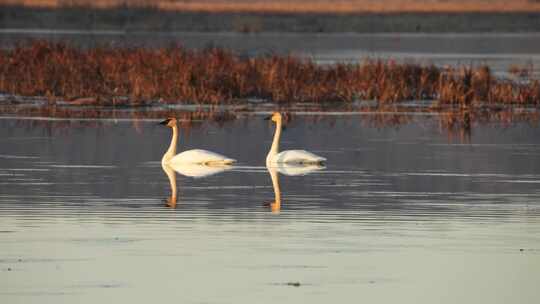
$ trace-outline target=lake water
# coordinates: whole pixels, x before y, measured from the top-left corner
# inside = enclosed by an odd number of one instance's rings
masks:
[[[0,124],[0,303],[83,303],[114,302],[147,303],[158,299],[184,303],[353,303],[361,301],[380,303],[538,303],[540,275],[540,129],[535,122],[520,121],[510,124],[493,121],[474,122],[467,139],[453,137],[439,127],[438,114],[401,113],[410,120],[397,124],[375,123],[371,114],[335,112],[328,113],[296,112],[282,136],[281,149],[303,148],[329,158],[325,168],[301,173],[295,168],[279,168],[287,174],[267,170],[263,163],[275,129],[263,118],[266,112],[239,113],[234,120],[222,122],[202,121],[182,131],[179,149],[201,148],[219,152],[239,160],[238,166],[206,177],[194,178],[179,174],[172,175],[178,191],[175,209],[164,203],[171,194],[170,181],[159,162],[170,141],[171,130],[157,124],[158,119],[143,118],[103,119],[50,119],[42,117],[1,117]]]

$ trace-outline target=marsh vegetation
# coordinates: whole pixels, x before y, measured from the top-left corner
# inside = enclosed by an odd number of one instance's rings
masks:
[[[45,96],[53,103],[58,100],[66,100],[75,105],[141,105],[155,103],[199,103],[218,104],[239,102],[256,99],[280,103],[303,102],[351,102],[361,100],[375,100],[385,104],[412,100],[436,100],[438,104],[457,104],[467,106],[473,104],[525,104],[538,105],[540,101],[540,82],[535,79],[516,81],[494,77],[487,66],[441,67],[397,62],[392,60],[366,60],[358,64],[346,64],[318,65],[308,59],[276,55],[248,57],[239,55],[225,49],[209,48],[202,50],[191,50],[178,46],[159,48],[117,48],[99,47],[87,49],[75,48],[65,44],[39,41],[30,44],[0,51],[0,91],[9,94],[27,96]]]

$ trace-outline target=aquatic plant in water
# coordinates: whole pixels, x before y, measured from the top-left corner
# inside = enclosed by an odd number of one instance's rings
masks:
[[[115,48],[99,47],[87,49],[76,48],[60,43],[35,41],[30,44],[0,51],[0,92],[23,96],[46,96],[51,103],[62,100],[79,105],[142,105],[152,103],[195,103],[216,104],[229,103],[252,99],[261,99],[278,103],[303,102],[351,102],[357,100],[375,100],[381,103],[392,103],[408,100],[435,100],[443,104],[468,105],[482,103],[527,104],[538,105],[540,101],[540,84],[539,80],[516,81],[494,78],[488,66],[439,68],[433,65],[423,65],[397,62],[392,60],[367,60],[358,64],[317,65],[310,60],[287,56],[270,55],[250,58],[240,56],[228,50],[213,48],[201,50],[189,50],[179,46],[163,48]]]

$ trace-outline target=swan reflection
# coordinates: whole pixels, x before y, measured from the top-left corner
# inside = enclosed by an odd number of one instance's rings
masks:
[[[162,163],[162,169],[166,174],[169,180],[171,189],[171,193],[170,197],[166,199],[166,204],[168,207],[175,208],[177,203],[177,195],[176,172],[187,177],[198,178],[202,178],[217,174],[232,169],[232,166],[226,165],[215,165],[193,164],[185,163],[187,164],[167,164]]]
[[[272,164],[272,166],[267,166],[267,169],[270,175],[274,192],[274,201],[269,203],[268,204],[272,213],[279,214],[281,207],[281,194],[279,182],[279,173],[284,175],[291,176],[307,175],[311,173],[325,169],[325,166],[318,164],[294,164],[281,163],[277,164]]]

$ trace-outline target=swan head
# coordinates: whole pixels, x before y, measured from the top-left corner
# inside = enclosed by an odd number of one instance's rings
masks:
[[[274,112],[269,116],[264,119],[267,120],[272,120],[272,121],[277,123],[278,121],[282,121],[282,114],[279,112]]]
[[[158,124],[162,125],[165,125],[172,128],[177,125],[177,119],[173,117],[172,118],[168,118]]]
[[[274,122],[278,125],[281,125],[281,130],[286,130],[286,126],[282,124],[283,116],[280,112],[273,112],[271,115],[263,119],[266,120],[270,120]],[[287,116],[286,119],[285,124],[287,121]]]

